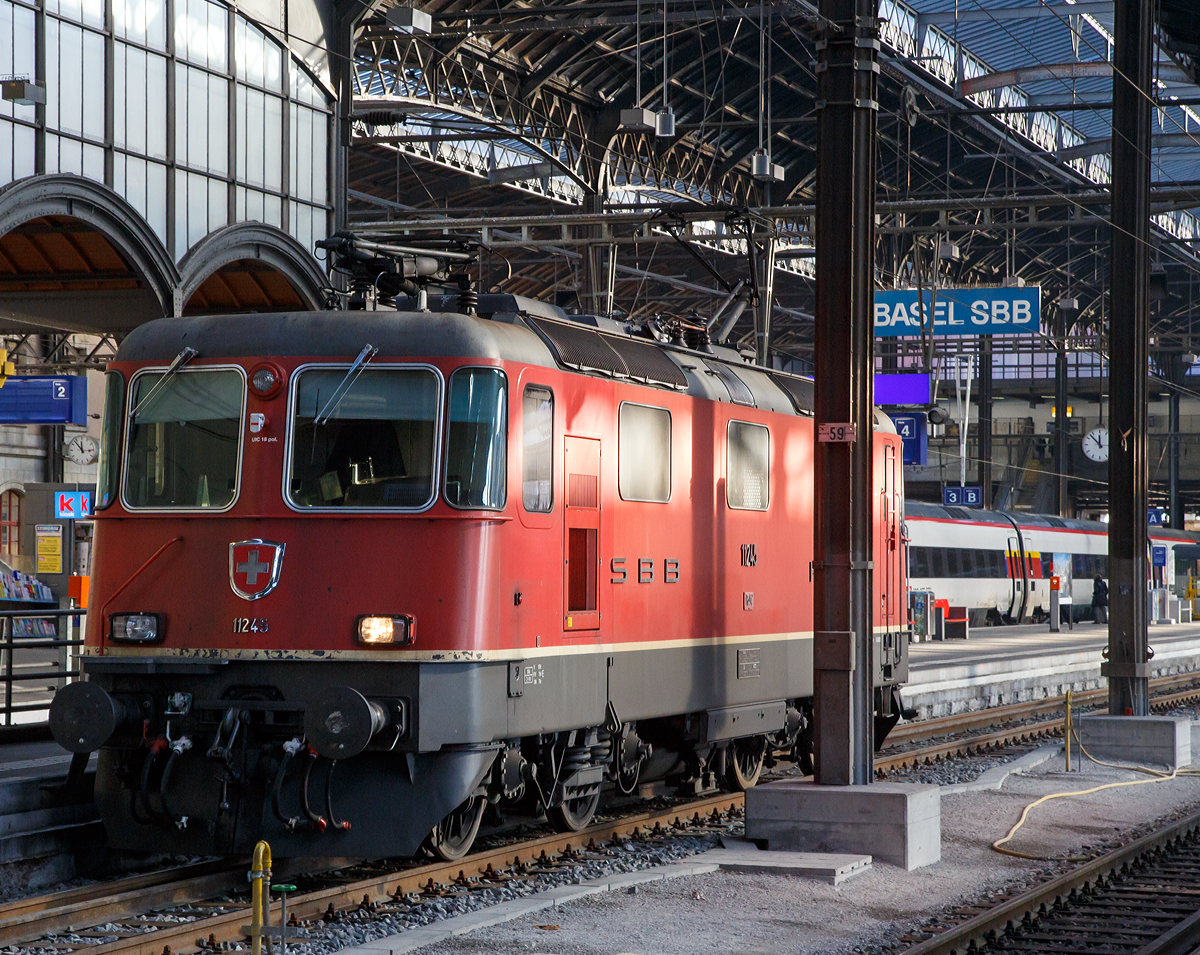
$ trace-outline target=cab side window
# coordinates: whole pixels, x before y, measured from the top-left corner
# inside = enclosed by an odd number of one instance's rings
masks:
[[[551,390],[542,386],[528,385],[524,390],[522,398],[522,501],[525,511],[533,513],[549,513],[553,508],[553,430],[554,398]]]
[[[730,421],[727,430],[727,459],[726,492],[728,506],[734,509],[767,510],[769,503],[770,438],[768,427],[737,421]]]

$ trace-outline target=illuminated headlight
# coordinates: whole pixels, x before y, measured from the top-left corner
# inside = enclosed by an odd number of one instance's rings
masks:
[[[152,643],[160,640],[163,633],[162,623],[158,614],[132,613],[130,614],[114,614],[111,619],[111,637],[114,641],[136,643]]]
[[[414,619],[410,616],[401,615],[399,616],[363,616],[358,618],[357,635],[360,643],[371,645],[409,645],[414,641]]]

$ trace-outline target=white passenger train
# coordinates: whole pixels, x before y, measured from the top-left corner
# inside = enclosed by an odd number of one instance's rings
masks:
[[[1060,599],[1070,602],[1074,620],[1090,619],[1094,576],[1108,577],[1107,524],[1101,523],[1020,512],[992,511],[906,502],[906,532],[910,589],[933,591],[936,598],[948,600],[951,606],[969,607],[971,625],[1040,621],[1048,618],[1051,576],[1060,576]],[[1151,546],[1158,550],[1158,562],[1152,559],[1152,585],[1183,594],[1189,574],[1195,574],[1200,550],[1200,533],[1150,527]]]

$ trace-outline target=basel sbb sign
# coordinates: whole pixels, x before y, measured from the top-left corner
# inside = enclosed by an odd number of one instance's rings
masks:
[[[874,297],[874,324],[876,337],[896,337],[921,335],[922,327],[936,335],[997,335],[1032,334],[1040,332],[1040,287],[1001,287],[997,288],[968,288],[910,289],[876,291]]]

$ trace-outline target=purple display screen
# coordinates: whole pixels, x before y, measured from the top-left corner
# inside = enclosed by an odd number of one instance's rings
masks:
[[[927,405],[930,400],[930,376],[926,374],[904,373],[906,374],[876,374],[874,379],[875,401],[876,405]]]

